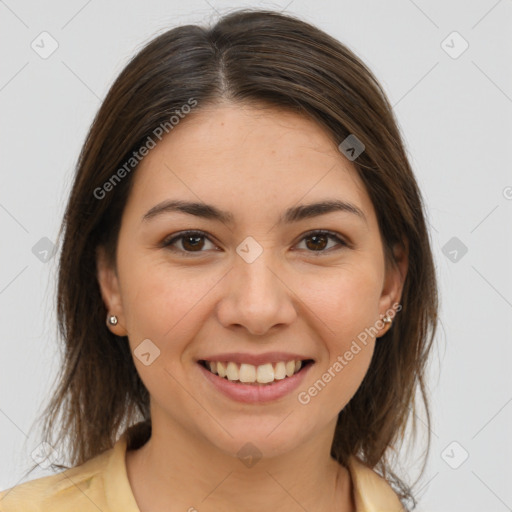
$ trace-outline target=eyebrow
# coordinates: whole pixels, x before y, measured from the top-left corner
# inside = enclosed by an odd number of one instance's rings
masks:
[[[234,216],[229,212],[221,210],[214,206],[203,203],[193,202],[178,200],[166,200],[153,207],[142,217],[142,222],[147,221],[162,214],[173,212],[179,212],[206,219],[219,221],[226,224],[232,224],[234,221]],[[304,220],[337,211],[345,212],[353,214],[367,222],[367,220],[362,210],[354,204],[344,201],[336,199],[295,206],[288,209],[285,212],[278,220],[278,224],[287,224]]]

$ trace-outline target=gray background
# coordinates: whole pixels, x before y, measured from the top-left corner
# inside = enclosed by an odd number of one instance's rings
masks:
[[[57,258],[49,251],[57,235],[78,154],[91,121],[113,80],[131,57],[148,40],[171,27],[187,23],[206,23],[238,6],[258,6],[295,13],[344,42],[369,65],[383,85],[393,105],[427,205],[432,241],[441,287],[441,323],[428,382],[433,406],[432,446],[426,471],[416,488],[420,511],[512,511],[512,393],[510,363],[512,352],[512,284],[511,259],[512,177],[509,158],[512,132],[512,0],[452,1],[403,0],[354,2],[343,1],[227,2],[199,0],[188,2],[149,0],[144,2],[83,0],[42,2],[0,1],[1,62],[0,79],[1,128],[0,223],[1,242],[0,259],[1,370],[0,375],[0,490],[15,485],[32,462],[31,454],[38,446],[36,415],[41,411],[59,365],[53,299]],[[413,481],[418,473],[419,447],[403,458],[401,475]],[[31,47],[32,41],[40,53],[51,48],[49,36],[38,36],[45,30],[58,42],[58,49],[45,60]],[[49,473],[43,469],[32,473],[29,480]]]

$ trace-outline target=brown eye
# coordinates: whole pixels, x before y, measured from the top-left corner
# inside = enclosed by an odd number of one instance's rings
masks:
[[[342,246],[348,246],[348,244],[346,243],[335,234],[328,231],[315,231],[307,234],[303,238],[308,252],[314,252],[321,253],[330,252],[331,247],[326,250],[330,240],[334,240],[336,242],[335,245]]]
[[[203,250],[207,241],[214,247],[214,245],[203,232],[189,231],[174,236],[170,239],[166,240],[162,243],[162,247],[165,247],[174,252],[178,252],[184,255],[193,255],[190,253],[201,253],[206,251]]]
[[[198,249],[199,251],[204,245],[204,241],[202,236],[192,235],[194,236],[188,236],[182,237],[182,247],[186,250],[190,250],[194,251]]]
[[[328,236],[324,235],[312,235],[308,237],[307,236],[306,240],[311,240],[312,242],[310,245],[307,241],[306,243],[307,247],[312,250],[324,250],[328,242]]]

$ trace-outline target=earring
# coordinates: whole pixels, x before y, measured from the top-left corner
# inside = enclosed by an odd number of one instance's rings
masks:
[[[387,315],[385,315],[382,319],[382,320],[384,323],[388,323],[390,324],[392,323],[392,319]]]
[[[111,325],[117,325],[118,321],[118,320],[117,316],[113,315],[108,315],[108,323]]]

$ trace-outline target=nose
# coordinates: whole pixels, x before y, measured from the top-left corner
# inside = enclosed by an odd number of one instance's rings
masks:
[[[255,261],[249,263],[240,257],[235,258],[234,266],[225,279],[221,298],[217,306],[217,315],[220,322],[225,328],[245,328],[250,334],[263,336],[274,327],[290,325],[297,318],[297,313],[294,303],[294,294],[291,286],[286,284],[283,271],[270,261],[270,250],[265,250]]]

